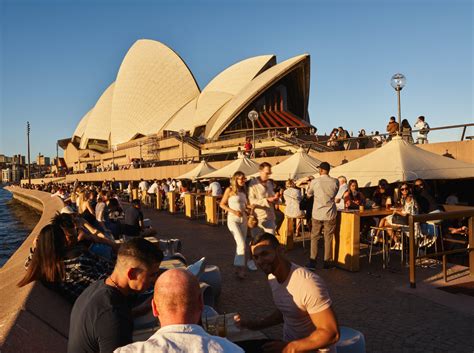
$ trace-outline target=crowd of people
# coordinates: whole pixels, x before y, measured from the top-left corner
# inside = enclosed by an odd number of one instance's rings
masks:
[[[381,219],[368,220],[371,224],[387,230],[392,249],[400,250],[403,245],[396,229],[407,224],[409,215],[442,211],[424,180],[418,178],[413,184],[391,185],[382,178],[374,190],[360,189],[357,180],[348,180],[343,176],[331,177],[329,162],[319,164],[319,176],[286,181],[283,186],[271,179],[272,167],[267,161],[259,165],[258,177],[248,180],[244,172],[235,172],[225,190],[214,178],[206,185],[171,179],[131,182],[126,185],[114,180],[104,181],[101,185],[85,184],[45,184],[35,187],[65,201],[65,207],[40,232],[27,258],[25,275],[17,285],[24,286],[34,281],[40,281],[49,288],[58,292],[73,304],[68,343],[68,352],[178,352],[192,348],[195,352],[242,352],[242,348],[223,338],[210,335],[202,328],[203,299],[197,278],[185,270],[175,269],[161,273],[160,264],[164,256],[159,246],[144,239],[148,234],[140,205],[156,202],[158,194],[174,191],[177,196],[190,191],[201,191],[220,198],[220,207],[227,215],[227,227],[235,242],[234,273],[245,287],[247,271],[260,269],[267,275],[275,306],[275,312],[255,320],[239,314],[233,319],[238,327],[257,330],[283,323],[283,337],[281,341],[268,340],[260,342],[262,351],[269,352],[306,351],[330,347],[339,339],[338,324],[326,284],[314,271],[319,268],[318,245],[323,240],[322,269],[335,267],[331,243],[335,235],[338,210],[357,210],[380,207],[394,210],[391,214]],[[306,267],[288,261],[276,237],[281,204],[285,204],[284,216],[295,219],[296,232],[305,222],[310,231],[310,253]],[[133,343],[134,318],[150,310],[160,323],[160,329],[147,341]],[[449,232],[462,235],[468,228],[450,225]],[[380,241],[380,233],[374,232],[371,241],[375,244]],[[450,202],[455,202],[456,195],[449,195]]]
[[[394,116],[391,116],[387,125],[385,134],[381,134],[379,131],[371,132],[370,137],[367,133],[365,129],[361,129],[355,137],[353,132],[348,131],[341,126],[332,130],[326,143],[327,146],[336,150],[359,149],[363,149],[371,147],[380,147],[385,143],[390,141],[394,136],[399,135],[406,141],[410,143],[424,144],[428,142],[428,135],[430,131],[430,126],[425,120],[425,116],[419,116],[413,125],[413,129],[417,130],[416,140],[413,139],[412,132],[412,127],[406,118],[401,121],[401,127]]]

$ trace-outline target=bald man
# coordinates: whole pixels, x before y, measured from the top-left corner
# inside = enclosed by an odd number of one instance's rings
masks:
[[[203,308],[203,302],[201,292],[197,278],[188,271],[180,269],[173,269],[167,271],[159,277],[155,284],[152,306],[154,316],[159,319],[161,328],[145,342],[136,342],[115,350],[114,353],[144,353],[159,352],[174,353],[190,351],[194,353],[218,353],[222,352],[243,353],[241,348],[224,338],[210,335],[198,324]]]

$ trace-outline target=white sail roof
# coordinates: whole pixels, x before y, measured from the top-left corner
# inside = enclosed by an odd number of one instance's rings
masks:
[[[201,161],[195,168],[188,172],[176,178],[179,179],[188,179],[193,180],[198,178],[202,176],[203,175],[208,174],[216,170],[216,169],[212,167],[205,161]]]
[[[334,168],[330,171],[332,176],[344,175],[347,179],[356,179],[361,187],[375,186],[381,178],[385,178],[390,183],[405,181],[411,181],[418,178],[427,179],[451,179],[474,178],[474,164],[467,163],[443,156],[427,151],[407,142],[399,137],[394,137],[389,143],[369,154],[350,162]]]
[[[259,164],[252,160],[246,157],[241,157],[236,160],[232,162],[224,167],[207,174],[200,177],[201,179],[206,178],[230,178],[235,172],[240,171],[246,175],[250,175],[256,173],[259,169]]]

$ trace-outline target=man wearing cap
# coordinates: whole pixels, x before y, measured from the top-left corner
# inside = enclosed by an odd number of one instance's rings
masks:
[[[320,177],[313,180],[308,188],[307,195],[310,197],[314,195],[314,201],[312,215],[311,246],[310,260],[306,268],[315,269],[318,249],[318,243],[321,238],[321,232],[324,228],[324,263],[323,268],[329,268],[333,266],[332,261],[332,241],[335,233],[337,212],[335,200],[339,187],[339,183],[337,179],[329,176],[330,166],[328,162],[322,162],[319,167],[319,171]]]

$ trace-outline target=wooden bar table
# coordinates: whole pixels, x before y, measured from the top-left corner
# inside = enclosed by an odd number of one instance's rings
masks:
[[[162,208],[162,202],[163,196],[161,191],[158,191],[156,194],[156,209],[161,210]]]
[[[172,191],[168,192],[167,191],[168,205],[168,209],[170,213],[175,213],[177,212],[176,201],[175,193]]]
[[[214,225],[218,225],[218,221],[217,208],[218,207],[217,202],[217,197],[206,195],[205,198],[205,206],[206,220],[208,224]]]
[[[138,189],[134,188],[131,190],[132,194],[132,200],[140,199],[139,198],[139,193]]]
[[[194,218],[195,212],[195,201],[196,195],[193,193],[186,193],[184,196],[185,216],[189,218]]]
[[[294,234],[293,230],[294,226],[294,218],[289,218],[285,215],[283,221],[280,226],[277,233],[277,238],[279,241],[279,243],[285,246],[287,250],[293,249],[294,245],[293,238]],[[284,205],[278,205],[279,210],[284,214],[285,214],[285,210],[286,206]]]
[[[348,210],[338,211],[336,233],[333,242],[333,259],[338,267],[354,272],[359,271],[360,243],[360,221],[361,217],[376,217],[380,216],[384,217],[393,213],[393,210],[381,209],[370,209],[362,211],[356,210]]]

